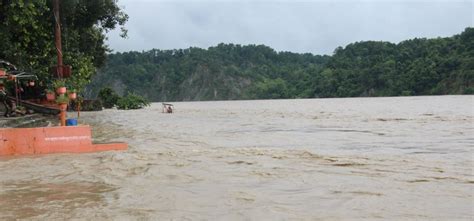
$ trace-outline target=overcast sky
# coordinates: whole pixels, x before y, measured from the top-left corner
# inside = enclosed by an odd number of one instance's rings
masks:
[[[119,0],[119,4],[130,17],[126,27],[128,31],[128,39],[119,38],[118,30],[108,33],[108,45],[115,51],[139,51],[153,49],[182,49],[192,47],[208,48],[219,43],[250,44],[263,44],[271,47],[278,51],[307,52],[315,54],[331,54],[336,47],[346,45],[352,42],[370,40],[397,42],[417,37],[447,37],[462,32],[465,28],[474,26],[474,0],[313,0],[299,1],[281,0],[125,0]]]

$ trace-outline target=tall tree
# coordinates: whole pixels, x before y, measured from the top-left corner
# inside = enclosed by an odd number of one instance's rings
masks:
[[[110,51],[105,44],[105,33],[121,25],[122,36],[126,36],[126,30],[123,26],[129,17],[117,6],[117,0],[61,0],[61,17],[64,63],[73,66],[73,77],[67,81],[79,90],[83,88],[90,80],[96,69],[105,63],[106,53]],[[0,38],[2,42],[0,46],[0,59],[8,60],[23,69],[28,70],[38,75],[42,81],[50,82],[51,78],[48,69],[55,64],[54,29],[54,17],[52,11],[52,2],[47,0],[0,0]]]

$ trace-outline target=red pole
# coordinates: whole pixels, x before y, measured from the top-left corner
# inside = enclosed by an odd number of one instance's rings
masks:
[[[19,95],[18,89],[18,85],[17,78],[14,79],[14,83],[15,89],[14,87],[15,93],[15,105],[18,106],[19,102],[19,98],[18,93]]]

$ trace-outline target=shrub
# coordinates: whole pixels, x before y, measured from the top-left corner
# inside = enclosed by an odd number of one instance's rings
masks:
[[[108,87],[104,87],[106,88],[102,88],[99,92],[98,97],[102,102],[103,107],[106,108],[111,108],[115,106],[120,98],[114,90]]]
[[[150,103],[143,97],[139,95],[137,95],[133,93],[129,93],[127,96],[119,98],[117,102],[117,108],[120,109],[126,109],[124,110],[131,109],[140,109],[150,105]]]
[[[101,100],[84,100],[83,97],[78,96],[77,99],[69,105],[70,110],[75,111],[77,110],[78,105],[80,105],[80,111],[102,111],[103,108]]]

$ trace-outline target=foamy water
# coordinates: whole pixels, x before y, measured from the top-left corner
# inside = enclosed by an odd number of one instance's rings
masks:
[[[316,220],[351,220],[356,219],[431,220],[474,219],[474,176],[473,172],[474,144],[474,96],[435,96],[429,97],[367,98],[286,100],[201,102],[176,102],[174,114],[161,114],[161,104],[157,103],[145,109],[128,111],[110,110],[81,114],[80,122],[92,124],[95,141],[127,141],[131,147],[128,151],[85,154],[61,154],[25,157],[0,158],[0,220],[28,219],[39,220],[74,219],[99,220],[161,220],[165,219],[188,220]]]

